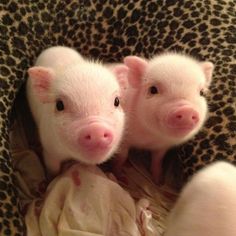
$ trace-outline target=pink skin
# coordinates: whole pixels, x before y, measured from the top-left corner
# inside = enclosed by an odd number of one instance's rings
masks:
[[[93,151],[97,149],[101,150],[106,149],[107,149],[112,142],[113,140],[113,134],[110,129],[107,128],[102,126],[101,124],[91,124],[87,127],[83,128],[80,132],[78,136],[78,143],[79,145],[87,150],[89,150]]]
[[[182,107],[180,108],[168,115],[166,123],[168,124],[170,128],[177,129],[190,130],[194,128],[197,124],[199,121],[199,116],[198,114],[193,108],[189,107]]]
[[[162,160],[167,150],[172,147],[181,144],[194,136],[202,126],[206,118],[207,110],[207,106],[205,98],[199,92],[206,92],[211,81],[213,66],[212,62],[199,62],[189,57],[173,53],[168,53],[154,57],[150,62],[135,56],[129,56],[124,59],[124,64],[129,67],[128,76],[129,88],[123,91],[125,98],[124,110],[127,116],[127,128],[123,142],[119,150],[115,164],[115,172],[119,173],[120,169],[127,157],[129,148],[134,147],[144,149],[148,149],[152,151],[152,160],[151,171],[155,181],[159,183],[161,172],[161,166]]]
[[[88,164],[98,164],[107,160],[113,153],[116,149],[122,137],[124,122],[124,114],[119,103],[116,107],[115,102],[120,96],[120,88],[119,83],[121,74],[127,73],[128,68],[124,65],[115,66],[112,70],[113,73],[99,63],[90,62],[85,60],[75,51],[64,47],[53,47],[44,51],[39,57],[35,66],[28,70],[29,78],[27,85],[27,95],[29,103],[33,116],[38,127],[40,139],[42,144],[45,164],[50,174],[54,175],[59,172],[61,163],[70,159],[76,160]],[[63,57],[67,58],[62,64]]]

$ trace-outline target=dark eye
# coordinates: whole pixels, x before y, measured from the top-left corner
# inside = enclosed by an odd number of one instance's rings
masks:
[[[114,106],[117,107],[119,106],[120,102],[118,97],[116,97],[114,101]]]
[[[63,111],[64,109],[64,105],[63,101],[59,99],[59,100],[56,101],[56,109],[59,111]]]
[[[200,96],[204,96],[205,95],[203,90],[200,90]]]
[[[153,94],[158,94],[158,90],[156,86],[153,86],[149,87],[149,93],[155,95]]]

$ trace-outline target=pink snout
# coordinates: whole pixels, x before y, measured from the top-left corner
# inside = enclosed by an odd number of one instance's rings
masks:
[[[190,130],[192,129],[198,124],[199,120],[199,115],[197,111],[190,107],[181,107],[172,112],[168,115],[167,122],[169,127],[177,129]]]
[[[78,141],[80,146],[84,149],[91,151],[97,151],[107,149],[112,142],[113,140],[113,135],[112,131],[105,127],[100,124],[91,124],[81,129],[79,133]]]

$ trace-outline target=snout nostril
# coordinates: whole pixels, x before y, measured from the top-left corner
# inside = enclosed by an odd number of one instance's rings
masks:
[[[111,138],[112,135],[108,132],[109,133],[104,133],[103,137],[107,139]]]
[[[182,115],[177,115],[176,118],[181,119],[182,119]]]
[[[91,140],[91,136],[90,135],[86,135],[85,138],[87,140]]]

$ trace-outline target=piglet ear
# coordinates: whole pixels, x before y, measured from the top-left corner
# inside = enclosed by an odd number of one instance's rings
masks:
[[[137,88],[141,85],[142,81],[142,78],[146,70],[148,63],[146,60],[136,56],[128,56],[124,58],[124,64],[130,69],[128,75],[128,80],[131,86],[135,88]]]
[[[117,65],[112,68],[112,71],[115,75],[121,87],[121,88],[126,89],[128,84],[128,78],[127,80],[129,68],[126,66],[122,64],[119,65]]]
[[[50,102],[50,90],[52,83],[52,82],[55,78],[55,73],[52,69],[44,67],[36,66],[28,69],[29,78],[31,81],[32,87],[33,88],[36,94],[39,98],[41,102],[45,103]]]
[[[214,68],[214,66],[212,62],[207,61],[205,62],[201,62],[200,64],[202,68],[206,78],[206,87],[208,88],[211,82]]]

